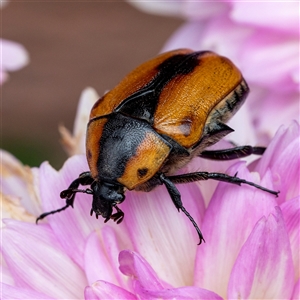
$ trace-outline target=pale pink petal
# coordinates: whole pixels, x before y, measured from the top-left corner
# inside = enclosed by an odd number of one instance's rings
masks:
[[[201,41],[202,34],[205,28],[206,22],[200,21],[191,21],[184,24],[176,31],[171,36],[165,44],[160,52],[164,52],[176,49],[185,48],[189,48],[195,50],[210,50],[208,49],[204,49],[201,45],[200,41]]]
[[[44,226],[9,220],[2,232],[3,243],[2,248],[3,256],[15,281],[15,285],[27,289],[32,289],[36,291],[53,297],[70,299],[75,298],[83,297],[83,290],[87,283],[83,272],[70,258],[61,248],[56,239],[56,237],[48,225]]]
[[[144,12],[149,13],[160,15],[179,15],[182,10],[183,3],[180,1],[175,1],[177,2],[171,1],[141,1],[127,0],[129,3],[138,9]]]
[[[291,298],[289,299],[300,299],[300,279],[298,279],[298,280],[295,284],[293,294]]]
[[[193,270],[196,246],[199,241],[196,231],[192,224],[182,212],[178,213],[165,187],[163,185],[148,193],[142,192],[127,192],[125,203],[119,206],[124,210],[125,218],[121,226],[125,223],[135,250],[141,254],[150,264],[163,280],[175,286],[179,286],[192,284],[193,276]],[[199,226],[201,225],[201,216],[204,212],[204,204],[198,187],[194,184],[187,185],[177,185],[181,194],[183,203],[186,209],[193,217]],[[155,249],[155,251],[149,251],[149,249]],[[157,253],[160,253],[158,257]]]
[[[0,72],[0,85],[6,81],[7,81],[9,76],[8,75],[7,73],[2,71],[1,69]]]
[[[29,168],[28,166],[24,166],[21,162],[12,155],[4,150],[0,150],[1,163],[2,171],[0,176],[1,192],[8,196],[12,196],[18,199],[20,203],[27,212],[34,215],[41,213],[41,204],[39,200],[39,191],[37,187],[38,183],[38,168]]]
[[[217,2],[213,2],[187,1],[175,1],[171,0],[161,1],[153,0],[155,1],[140,1],[128,0],[132,5],[144,12],[153,14],[162,15],[173,16],[171,15],[180,16],[189,19],[208,19],[218,15],[223,14],[229,11],[230,7],[229,3],[223,2],[221,1]]]
[[[230,127],[235,131],[225,138],[232,141],[238,145],[250,145],[254,146],[257,145],[258,141],[257,133],[253,125],[252,118],[252,114],[249,108],[251,100],[251,93],[246,102],[227,124]],[[252,161],[258,157],[253,155],[247,158],[248,162]]]
[[[220,183],[212,198],[206,211],[202,225],[202,229],[206,243],[197,249],[197,253],[195,269],[195,285],[213,291],[226,298],[227,286],[231,269],[242,246],[246,240],[256,222],[264,215],[268,215],[276,204],[275,196],[246,185],[238,186],[227,183]],[[248,180],[269,188],[273,188],[269,175],[259,181],[258,174],[248,172],[243,163],[239,162],[232,166],[226,173],[233,176],[236,172],[238,177]]]
[[[71,132],[63,126],[59,126],[59,130],[62,137],[62,143],[67,153],[71,156],[77,154],[82,154],[86,152],[85,148],[86,136],[86,129],[89,119],[90,112],[93,105],[100,98],[96,91],[93,88],[89,87],[82,91],[79,102],[75,119],[74,126],[73,134],[69,133]]]
[[[90,285],[97,281],[97,280],[101,280],[109,282],[113,284],[118,284],[116,277],[114,273],[113,266],[110,260],[107,256],[108,252],[107,254],[105,247],[107,245],[102,245],[101,240],[100,232],[94,232],[90,233],[92,234],[87,239],[84,256],[85,264],[85,270],[88,282]]]
[[[1,283],[14,286],[14,280],[9,269],[6,264],[3,258],[1,256]]]
[[[263,141],[263,137],[267,137],[266,141],[269,142],[273,138],[277,131],[279,127],[283,125],[287,125],[293,120],[299,119],[300,112],[299,101],[299,95],[296,91],[289,93],[281,93],[278,91],[273,91],[262,89],[263,92],[261,94],[257,93],[258,88],[251,92],[247,101],[243,107],[247,107],[253,121],[254,126],[252,125],[255,130],[256,134],[259,134],[258,139]],[[240,112],[236,115],[240,116]],[[266,114],[265,112],[269,112]]]
[[[260,174],[264,174],[268,170],[272,170],[273,177],[274,189],[281,191],[277,200],[279,204],[283,202],[299,195],[299,180],[300,156],[299,147],[300,143],[299,134],[299,125],[293,121],[289,127],[282,126],[278,131],[268,147],[262,158],[257,165],[256,169]]]
[[[170,288],[159,291],[153,291],[145,289],[141,289],[140,295],[142,295],[143,299],[176,299],[180,300],[187,299],[206,299],[219,300],[223,299],[222,297],[211,291],[195,287],[192,287],[188,286],[190,287],[174,288]]]
[[[84,266],[83,256],[86,239],[93,230],[100,229],[105,225],[102,218],[97,220],[95,217],[91,217],[90,214],[92,199],[93,196],[81,193],[77,193],[74,204],[74,210],[70,207],[64,211],[49,216],[41,222],[48,222],[53,230],[56,234],[59,241],[69,255],[82,267]],[[48,163],[43,163],[40,168],[40,190],[44,212],[51,211],[65,206],[65,200],[60,198],[60,191],[67,189],[71,182],[78,177],[80,173],[88,170],[86,158],[82,155],[72,157],[66,161],[62,169],[58,172],[51,167]]]
[[[13,299],[17,300],[18,299],[22,300],[27,299],[46,299],[50,300],[51,299],[56,299],[45,294],[31,289],[18,287],[9,285],[2,283],[1,284],[1,299],[5,300],[9,300]]]
[[[243,25],[232,22],[228,17],[229,16],[224,15],[217,18],[212,19],[206,24],[205,29],[202,35],[199,40],[199,44],[196,49],[209,50],[214,51],[219,54],[229,58],[244,74],[245,68],[242,64],[242,61],[240,57],[241,51],[245,51],[241,46],[237,47],[237,45],[243,45],[247,38],[253,34],[253,29]],[[249,78],[245,77],[247,80]]]
[[[141,285],[152,289],[157,290],[163,289],[164,285],[162,281],[158,277],[154,270],[142,256],[135,252],[127,250],[122,250],[119,255],[119,265],[120,263],[119,269],[124,275],[129,276],[134,279],[139,279]]]
[[[251,2],[239,1],[233,1],[232,11],[230,15],[233,20],[240,23],[246,23],[252,26],[265,27],[269,28],[273,30],[284,31],[299,34],[299,2],[287,1],[278,2],[272,1]]]
[[[300,214],[300,196],[297,197],[291,200],[287,201],[280,206],[281,207],[286,226],[290,241],[295,272],[295,278],[296,280],[300,278],[300,272],[299,268],[300,264],[300,250],[299,248],[300,242],[299,238],[300,234],[299,229],[300,231],[300,222],[299,218]]]
[[[280,208],[276,207],[275,212],[267,217],[269,218],[264,217],[257,223],[249,237],[243,246],[238,256],[232,271],[228,287],[228,299],[234,299],[238,298],[245,299],[287,299],[291,297],[294,285],[294,272],[290,244]]]
[[[7,5],[9,1],[7,0],[2,0],[0,3],[0,8],[2,9]]]
[[[256,170],[261,174],[265,174],[267,170],[275,164],[278,159],[278,155],[280,155],[286,148],[289,144],[298,139],[300,131],[299,125],[295,120],[288,126],[281,126],[276,133],[270,144],[268,145],[267,149],[259,163]]]
[[[159,279],[157,275],[150,265],[138,254],[132,251],[122,251],[119,256],[120,265],[120,269],[124,274],[133,278],[133,285],[135,292],[139,297],[141,299],[223,299],[214,293],[200,288],[192,287],[173,288],[165,283]]]
[[[212,19],[208,22],[202,21],[191,21],[185,24],[176,31],[166,43],[162,51],[171,50],[177,48],[190,48],[194,50],[208,50],[216,52],[229,58],[239,67],[241,67],[240,52],[240,47],[235,46],[245,43],[243,42],[253,33],[253,29],[233,23],[226,15],[221,17]]]
[[[293,76],[295,69],[299,70],[299,38],[292,38],[283,34],[270,34],[270,32],[266,30],[259,30],[245,40],[240,50],[241,51],[239,57],[241,61],[240,66],[243,72],[243,76],[247,79],[248,82],[257,84],[259,86],[264,86],[269,88],[272,90],[277,90],[280,92],[292,90],[298,90],[297,83],[294,81]]]
[[[126,249],[132,249],[133,247],[129,238],[128,234],[125,230],[125,224],[121,223],[120,225],[109,226],[105,226],[101,231],[102,235],[102,244],[106,251],[106,254],[111,263],[111,267],[113,271],[119,286],[120,286],[130,291],[130,287],[128,286],[128,282],[123,274],[119,271],[119,254],[121,250]]]
[[[213,18],[216,18],[229,12],[231,8],[231,4],[227,1],[210,1],[212,2],[206,1],[181,1],[185,4],[184,5],[183,9],[181,10],[181,14],[185,17],[191,20],[209,20]]]
[[[128,288],[127,285],[127,280],[125,280],[125,276],[121,273],[118,267],[118,257],[120,250],[120,244],[124,247],[121,242],[122,236],[118,239],[115,233],[115,230],[109,226],[105,226],[101,231],[101,235],[99,231],[93,232],[89,237],[86,243],[85,251],[84,255],[85,263],[85,270],[89,285],[99,280],[109,282],[113,284],[118,285],[124,288]]]
[[[91,286],[86,287],[85,292],[85,298],[86,300],[103,299],[139,299],[135,295],[118,286],[113,284],[109,282],[103,281],[102,280],[96,282]]]
[[[2,215],[1,216],[2,219],[9,218],[26,222],[29,222],[34,223],[36,219],[37,218],[33,215],[27,212],[22,205],[20,199],[17,197],[0,194],[1,200],[1,206],[2,204],[1,211]],[[0,227],[4,227],[4,223],[0,222]]]
[[[2,56],[2,60],[1,69],[3,69],[9,71],[15,71],[23,67],[28,64],[29,60],[29,57],[27,52],[24,47],[20,44],[15,42],[3,39],[0,39],[1,52]]]

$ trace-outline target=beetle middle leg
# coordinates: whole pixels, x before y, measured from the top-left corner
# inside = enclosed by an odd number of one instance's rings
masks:
[[[174,204],[177,209],[182,211],[189,219],[191,221],[197,232],[200,240],[198,244],[199,246],[203,241],[205,242],[203,235],[197,224],[190,214],[185,209],[181,200],[181,196],[180,193],[174,184],[170,179],[170,178],[164,175],[165,174],[160,174],[160,178],[161,182],[165,185]]]
[[[94,192],[90,189],[83,190],[79,189],[78,190],[79,185],[91,185],[94,180],[91,176],[90,172],[85,172],[80,174],[78,178],[73,181],[70,185],[68,189],[64,190],[60,193],[60,197],[64,199],[66,199],[66,205],[62,207],[59,209],[48,212],[42,214],[36,219],[36,223],[49,215],[57,213],[62,211],[68,208],[69,206],[73,207],[74,202],[76,193],[79,192],[90,194]]]
[[[217,160],[229,160],[246,157],[252,154],[261,155],[265,152],[266,148],[264,147],[254,147],[247,145],[245,146],[240,146],[228,149],[216,150],[209,150],[201,152],[198,156],[206,159]]]

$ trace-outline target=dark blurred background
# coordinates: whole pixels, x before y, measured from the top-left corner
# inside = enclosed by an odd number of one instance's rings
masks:
[[[183,21],[175,18],[150,15],[137,10],[126,2],[79,2],[75,1],[61,2],[56,1],[44,2],[40,1],[22,2],[10,1],[2,11],[2,37],[23,44],[30,56],[30,64],[18,71],[10,73],[10,78],[2,87],[2,136],[1,147],[9,151],[26,164],[37,167],[42,161],[47,160],[56,168],[60,168],[66,156],[59,141],[58,124],[64,124],[68,129],[72,130],[79,97],[83,89],[88,86],[95,88],[100,96],[105,91],[112,88],[133,68],[144,61],[156,55],[170,35],[181,25]]]

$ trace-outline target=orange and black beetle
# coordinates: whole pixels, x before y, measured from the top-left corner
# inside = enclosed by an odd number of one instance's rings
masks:
[[[93,195],[91,214],[101,215],[107,222],[110,218],[120,224],[125,214],[116,206],[125,200],[124,190],[150,191],[158,185],[165,185],[176,208],[184,212],[197,230],[201,243],[204,239],[200,230],[192,217],[185,209],[182,203],[180,194],[175,184],[211,179],[237,184],[247,184],[276,195],[276,192],[239,178],[220,173],[198,172],[180,175],[173,175],[177,170],[185,165],[196,156],[210,159],[225,160],[238,158],[253,154],[262,154],[266,148],[246,146],[216,151],[204,151],[209,147],[234,130],[225,124],[242,105],[249,91],[248,87],[240,72],[231,61],[210,51],[193,52],[187,48],[164,53],[141,65],[130,73],[112,90],[99,99],[92,108],[87,128],[86,151],[90,172],[85,172],[72,182],[68,189],[61,192],[61,198],[66,198],[66,205],[60,209],[42,214],[37,221],[48,215],[61,211],[74,204],[75,193],[82,192]],[[78,190],[79,185],[90,185],[90,189]],[[117,212],[113,214],[113,207]]]

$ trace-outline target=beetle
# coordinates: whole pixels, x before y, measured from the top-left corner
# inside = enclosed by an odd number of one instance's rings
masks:
[[[249,88],[240,71],[230,60],[211,51],[194,51],[187,49],[180,49],[164,53],[144,63],[132,71],[113,89],[100,98],[92,107],[87,127],[86,142],[86,155],[90,171],[84,172],[70,184],[69,188],[61,192],[60,197],[66,200],[66,205],[59,209],[42,214],[37,218],[37,222],[47,216],[64,210],[70,206],[73,207],[75,196],[78,191],[93,195],[91,214],[100,215],[107,221],[111,219],[119,224],[124,219],[124,212],[117,206],[125,200],[125,190],[132,190],[149,192],[158,185],[165,186],[176,208],[187,216],[197,231],[200,245],[204,238],[200,229],[190,214],[184,207],[176,184],[212,179],[238,185],[246,184],[278,196],[277,192],[237,177],[221,173],[197,172],[179,175],[175,175],[176,171],[183,167],[195,157],[219,160],[227,160],[244,157],[253,154],[262,154],[266,148],[260,147],[242,146],[229,149],[211,151],[206,149],[234,130],[225,124],[240,108],[248,95]],[[84,190],[78,189],[79,185],[91,187]]]

